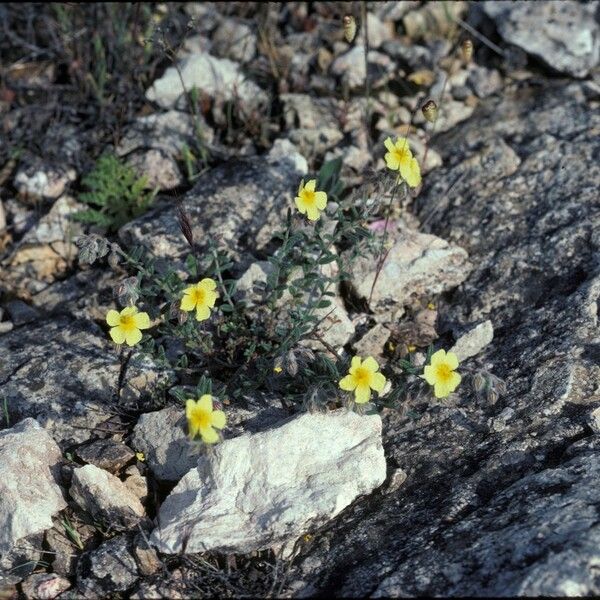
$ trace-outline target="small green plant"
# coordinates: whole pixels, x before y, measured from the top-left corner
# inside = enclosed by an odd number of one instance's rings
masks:
[[[76,220],[105,227],[111,232],[115,231],[124,224],[146,212],[154,200],[157,190],[148,190],[148,179],[144,176],[138,177],[132,168],[126,165],[117,157],[111,154],[104,154],[98,160],[93,170],[82,180],[83,185],[90,191],[80,194],[79,199],[92,207],[73,215]]]

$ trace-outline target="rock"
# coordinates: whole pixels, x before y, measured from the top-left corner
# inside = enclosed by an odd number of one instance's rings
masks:
[[[292,169],[299,173],[304,175],[308,173],[308,164],[305,157],[300,153],[295,145],[286,138],[279,138],[274,141],[272,146],[267,155],[267,159],[272,163],[289,162]]]
[[[39,311],[20,300],[14,300],[6,303],[6,308],[11,320],[15,326],[19,326],[34,321],[39,318],[40,314]]]
[[[125,477],[124,484],[135,497],[137,497],[142,504],[146,502],[148,495],[148,484],[146,479],[140,472],[136,465],[132,465],[125,470]]]
[[[6,321],[0,323],[0,335],[6,334],[7,333],[11,331],[14,327],[13,323],[8,321]]]
[[[212,47],[213,51],[216,55],[231,59],[242,63],[246,63],[252,60],[256,54],[257,38],[255,34],[249,26],[243,23],[234,20],[230,18],[222,22],[217,28],[213,35],[212,42]]]
[[[482,66],[475,66],[470,72],[467,81],[479,98],[484,98],[493,94],[501,90],[503,86],[503,81],[499,72],[495,69],[488,69]]]
[[[162,77],[155,81],[146,93],[147,99],[155,102],[164,108],[173,108],[184,92],[182,85],[182,80],[188,92],[194,88],[207,95],[225,102],[234,100],[239,103],[243,113],[248,114],[253,111],[258,111],[268,103],[268,96],[252,81],[246,78],[241,72],[238,64],[227,59],[216,58],[205,52],[193,53],[179,61],[179,69],[181,77],[175,67],[168,67]]]
[[[335,58],[330,68],[330,72],[341,79],[343,85],[347,86],[351,90],[361,88],[365,83],[365,48],[361,45],[355,45],[351,49]],[[384,84],[392,75],[394,67],[393,63],[389,57],[371,49],[368,54],[370,84],[378,86]]]
[[[21,583],[21,589],[26,598],[38,600],[52,600],[71,587],[69,580],[65,578],[52,573],[34,573]]]
[[[474,107],[450,98],[445,98],[443,103],[438,112],[438,118],[435,124],[435,133],[441,133],[450,130],[460,123],[468,119],[474,113]],[[423,119],[422,115],[418,115],[414,122],[418,124],[421,123]],[[428,128],[433,128],[430,124]]]
[[[45,544],[50,554],[52,571],[55,574],[63,576],[70,577],[74,575],[77,561],[77,548],[67,536],[66,532],[62,523],[55,522],[54,527],[46,531],[45,540]]]
[[[271,547],[293,539],[309,529],[327,522],[352,502],[359,495],[369,493],[385,480],[386,468],[380,436],[381,421],[377,415],[365,416],[342,410],[333,413],[301,415],[278,428],[254,435],[245,435],[219,444],[211,455],[202,457],[197,466],[186,475],[162,504],[159,515],[159,525],[152,535],[151,541],[162,552],[171,554],[181,552],[191,553],[212,550],[229,553],[244,553]]]
[[[263,247],[271,238],[274,229],[281,227],[287,208],[293,206],[293,199],[303,174],[295,171],[288,162],[273,164],[262,158],[229,161],[199,177],[195,186],[181,201],[190,218],[195,240],[201,252],[207,249],[206,240],[220,238],[235,258],[245,257]],[[180,259],[189,253],[189,247],[180,230],[175,206],[171,204],[156,209],[124,226],[118,234],[126,245],[143,245],[165,260]]]
[[[600,27],[596,18],[597,2],[582,3],[571,0],[558,1],[552,0],[541,3],[533,3],[521,1],[510,2],[496,0],[482,5],[484,12],[495,21],[498,31],[505,41],[517,46],[541,60],[552,69],[576,77],[586,77],[593,68],[598,65],[600,58]],[[531,31],[535,31],[537,35],[531,35]]]
[[[77,174],[73,168],[63,168],[45,164],[38,160],[34,160],[31,164],[20,168],[16,175],[13,183],[19,194],[23,198],[28,201],[45,200],[55,200],[64,194],[69,183],[76,180]]]
[[[1,199],[0,201],[0,232],[6,228],[7,222],[6,217],[6,213]]]
[[[353,344],[357,355],[364,357],[371,356],[378,360],[379,360],[383,357],[384,347],[390,335],[390,330],[380,323],[378,323]]]
[[[377,15],[369,12],[367,14],[367,24],[369,40],[369,48],[374,49],[380,48],[385,41],[394,37],[394,28],[388,23],[382,22]],[[364,45],[364,27],[361,26],[356,39],[356,43],[360,45]]]
[[[37,220],[36,211],[26,206],[21,202],[10,198],[3,201],[5,211],[7,216],[7,220],[11,227],[11,231],[16,235],[21,236],[33,226]]]
[[[115,151],[118,156],[127,156],[128,163],[135,168],[139,175],[145,175],[148,179],[148,186],[152,188],[171,189],[183,183],[183,177],[177,164],[177,160],[185,146],[193,147],[195,143],[195,121],[189,114],[175,110],[170,110],[164,113],[153,114],[136,119],[126,131]],[[195,117],[202,144],[211,145],[214,139],[214,132],[200,114]]]
[[[132,444],[135,450],[143,452],[148,466],[159,481],[178,481],[192,468],[197,464],[198,456],[192,453],[193,448],[186,434],[186,421],[184,408],[177,406],[171,406],[161,410],[141,415],[134,429]]]
[[[384,42],[381,49],[393,59],[399,62],[402,67],[411,71],[417,71],[423,69],[429,69],[434,66],[431,53],[426,47],[411,43],[405,43],[397,39],[392,39]]]
[[[34,419],[25,419],[13,427],[0,432],[0,570],[13,568],[9,554],[20,541],[52,527],[52,515],[65,508],[66,504],[57,481],[57,466],[62,457],[60,449],[44,429]],[[7,393],[6,387],[2,393]]]
[[[451,349],[457,356],[460,362],[480,353],[483,348],[490,344],[493,338],[493,326],[491,320],[486,320],[470,330],[459,338]]]
[[[589,424],[592,429],[596,434],[600,434],[600,407],[591,412],[589,420]]]
[[[76,449],[75,453],[78,458],[84,462],[90,464],[114,474],[118,472],[127,464],[135,458],[135,453],[126,445],[108,438],[96,440]]]
[[[108,336],[92,323],[60,317],[50,320],[27,324],[0,337],[0,355],[4,357],[0,364],[0,381],[5,398],[8,417],[13,423],[26,417],[34,417],[61,444],[65,446],[86,441],[94,434],[94,429],[111,418],[114,396],[119,388],[121,365]],[[135,406],[144,395],[148,395],[164,377],[164,372],[158,371],[153,364],[134,355],[127,364],[122,381],[125,387],[121,390],[120,407]],[[141,387],[144,381],[148,387]]]
[[[148,543],[145,535],[138,534],[134,541],[133,555],[134,555],[140,574],[146,576],[153,575],[162,567],[162,563],[153,547]]]
[[[399,21],[408,12],[418,7],[420,3],[416,0],[397,0],[393,1],[378,2],[374,9],[378,17],[383,21]]]
[[[471,267],[467,258],[467,253],[460,247],[452,246],[440,238],[403,228],[388,254],[373,291],[370,308],[377,313],[395,311],[406,305],[413,299],[428,296],[452,289],[464,281],[468,275]],[[351,293],[364,301],[368,301],[376,274],[377,260],[371,257],[362,257],[350,262],[351,279],[349,283]]]
[[[32,294],[40,292],[52,282],[64,275],[73,263],[78,252],[73,240],[82,232],[82,226],[72,220],[70,216],[86,207],[69,197],[64,196],[56,201],[48,213],[40,219],[36,226],[27,232],[9,256],[0,265],[0,287],[4,285],[26,299]]]
[[[137,497],[131,492],[119,478],[91,464],[74,470],[69,494],[79,507],[95,519],[103,521],[111,526],[116,523],[126,527],[134,526],[145,514],[144,508]]]
[[[444,165],[430,174],[415,207],[418,216],[434,234],[464,246],[474,267],[469,277],[444,306],[440,335],[449,336],[452,330],[489,319],[494,325],[494,340],[480,354],[481,362],[505,383],[506,391],[495,404],[479,403],[467,384],[458,387],[459,404],[432,407],[429,399],[411,404],[412,416],[390,411],[384,418],[384,443],[389,464],[399,464],[408,476],[399,493],[372,497],[349,508],[321,534],[319,540],[295,559],[283,595],[360,597],[437,596],[532,596],[599,595],[600,587],[594,575],[600,539],[596,487],[600,474],[597,436],[589,426],[590,415],[599,405],[598,322],[600,223],[598,204],[600,116],[590,105],[582,84],[555,79],[547,82],[526,81],[482,101],[473,117],[458,129],[437,137],[435,146],[443,151]]]
[[[456,19],[461,18],[467,10],[468,6],[467,2],[460,0],[441,3],[428,3],[415,10],[409,12],[403,16],[402,21],[406,35],[413,41],[423,38],[427,39],[444,38],[456,25]]]
[[[133,586],[139,578],[136,562],[130,551],[126,536],[122,535],[113,538],[105,542],[96,549],[83,554],[77,566],[77,586],[80,593],[87,598],[95,598],[113,595],[117,592],[124,592]]]

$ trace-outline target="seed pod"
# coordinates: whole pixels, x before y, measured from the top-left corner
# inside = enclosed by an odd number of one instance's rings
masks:
[[[355,18],[350,15],[346,15],[343,19],[343,24],[344,36],[347,42],[350,43],[353,41],[356,34],[357,27]]]
[[[116,252],[112,251],[111,251],[109,255],[107,260],[110,267],[114,270],[116,270],[117,266],[118,266],[120,257],[119,256]]]
[[[473,43],[471,39],[467,38],[462,42],[461,47],[461,52],[463,60],[467,63],[471,61],[473,53]]]
[[[432,100],[428,100],[422,107],[422,112],[424,116],[427,121],[432,123],[436,121],[438,113],[438,109],[437,104]]]
[[[474,391],[479,394],[483,392],[486,387],[487,382],[485,377],[479,372],[478,372],[473,375],[472,379],[472,383]]]
[[[298,374],[298,364],[297,359],[293,350],[288,352],[285,358],[286,370],[292,377]]]
[[[487,401],[492,405],[493,405],[497,402],[499,398],[499,394],[497,390],[491,387],[486,391],[486,393]]]

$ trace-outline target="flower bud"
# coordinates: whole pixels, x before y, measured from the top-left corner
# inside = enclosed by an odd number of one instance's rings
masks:
[[[437,104],[432,100],[428,100],[422,107],[422,112],[424,116],[427,121],[432,123],[436,121],[438,113],[438,109]]]
[[[346,15],[343,19],[343,24],[344,36],[347,42],[350,43],[353,41],[356,34],[357,27],[355,18],[350,15]]]
[[[471,39],[467,38],[462,42],[461,47],[461,52],[463,60],[467,63],[471,61],[473,53],[473,43]]]

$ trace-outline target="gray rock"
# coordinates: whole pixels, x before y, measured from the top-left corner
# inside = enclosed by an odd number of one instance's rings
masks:
[[[72,168],[64,168],[42,163],[40,160],[34,160],[33,164],[27,165],[19,169],[14,180],[14,186],[17,190],[20,196],[29,201],[56,199],[63,195],[68,185],[77,178],[77,172]]]
[[[94,429],[111,418],[119,387],[121,366],[112,344],[107,335],[94,324],[65,317],[28,324],[3,335],[0,339],[0,379],[9,419],[13,423],[26,417],[34,417],[49,432],[59,444],[69,445],[86,441],[94,434]],[[123,377],[124,386],[120,395],[120,407],[136,405],[144,394],[148,395],[164,377],[149,360],[141,360],[134,355],[128,364]]]
[[[2,201],[0,199],[0,231],[4,230],[7,224],[6,217],[6,212],[3,205]]]
[[[361,45],[355,45],[351,49],[335,58],[330,67],[330,72],[341,79],[342,83],[352,90],[363,87],[365,83],[366,74],[365,57],[365,48]],[[394,65],[390,58],[386,55],[370,49],[368,55],[370,85],[381,85],[392,76]]]
[[[221,101],[230,101],[235,100],[240,103],[244,113],[258,110],[269,102],[267,94],[241,72],[238,64],[228,59],[217,58],[205,52],[191,54],[180,60],[179,65],[179,73],[175,67],[168,67],[162,77],[155,81],[146,93],[147,99],[155,102],[164,108],[173,108],[184,93],[182,82],[188,92],[195,87],[198,91],[206,94],[212,98],[217,98]]]
[[[26,598],[37,600],[52,600],[71,587],[69,580],[53,573],[34,573],[21,583],[21,589]]]
[[[393,1],[378,2],[374,9],[379,18],[383,21],[399,21],[408,11],[418,8],[419,4],[418,0],[395,0]]]
[[[390,335],[390,330],[380,323],[378,323],[353,344],[358,355],[362,357],[371,356],[379,360],[383,357],[384,346]]]
[[[405,68],[415,71],[433,67],[431,52],[426,47],[415,44],[407,44],[397,39],[391,39],[383,43],[382,50],[392,58],[400,63]]]
[[[537,2],[495,0],[483,4],[482,7],[486,14],[494,20],[500,34],[506,41],[519,47],[538,58],[554,70],[577,77],[585,77],[600,61],[600,27],[595,16],[598,6],[597,2],[583,3],[572,0]]]
[[[480,353],[482,349],[492,342],[494,332],[491,320],[486,320],[470,330],[459,338],[451,349],[457,356],[460,362]]]
[[[128,544],[127,537],[123,535],[115,537],[105,542],[96,549],[82,555],[77,566],[77,588],[84,598],[97,598],[113,595],[117,592],[124,592],[133,586],[139,578],[137,566]]]
[[[433,233],[466,247],[474,270],[444,308],[443,337],[453,329],[489,319],[494,323],[494,340],[480,354],[482,362],[506,383],[506,392],[495,404],[479,403],[466,384],[458,388],[459,404],[432,405],[429,399],[411,404],[412,416],[389,412],[384,421],[384,443],[389,464],[400,464],[408,476],[399,493],[370,498],[351,507],[293,562],[288,593],[299,597],[337,595],[349,597],[448,596],[532,596],[599,595],[600,587],[594,576],[600,538],[597,489],[600,472],[598,437],[589,427],[589,415],[600,406],[597,349],[599,345],[597,300],[600,294],[599,250],[600,210],[598,205],[600,113],[592,109],[581,85],[555,81],[522,83],[504,96],[486,98],[468,123],[436,139],[445,163],[428,177],[416,209]]]
[[[124,481],[125,486],[130,490],[132,494],[138,498],[141,503],[145,503],[148,496],[148,486],[147,479],[140,472],[137,466],[133,465],[125,469],[125,475],[126,477]]]
[[[452,289],[465,280],[471,268],[465,250],[434,236],[403,228],[388,254],[373,291],[370,308],[377,313],[386,313],[400,309],[414,299]],[[350,262],[351,279],[349,283],[352,294],[363,300],[368,301],[375,278],[377,267],[377,259],[372,257],[362,257]]]
[[[190,218],[195,239],[200,251],[206,250],[207,239],[220,238],[236,259],[245,256],[263,247],[271,238],[274,229],[280,227],[288,207],[293,206],[293,198],[297,190],[302,174],[295,171],[288,162],[272,163],[262,158],[233,160],[211,170],[199,178],[194,188],[183,198],[182,203]],[[118,234],[127,245],[140,244],[147,247],[157,256],[165,260],[180,259],[189,252],[189,247],[180,230],[175,206],[171,204],[159,208],[124,226]]]
[[[193,448],[186,434],[186,425],[185,410],[178,406],[171,406],[161,410],[141,415],[135,428],[132,443],[135,450],[143,452],[149,467],[156,478],[161,481],[177,481],[197,464],[198,456],[193,454]]]
[[[478,97],[484,98],[497,92],[503,88],[503,80],[498,70],[494,69],[488,69],[482,66],[474,66],[470,72],[467,81]],[[453,96],[455,91],[453,86]]]
[[[58,484],[55,472],[62,457],[60,449],[44,429],[34,419],[25,419],[13,427],[0,432],[0,569],[11,569],[9,554],[22,539],[44,531],[52,527],[52,515],[67,507]]]
[[[0,287],[5,287],[25,297],[43,290],[51,283],[65,274],[72,265],[77,255],[77,248],[73,241],[82,231],[82,226],[71,219],[73,214],[86,207],[65,195],[56,201],[48,213],[42,217],[36,225],[26,233],[8,257],[0,265]]]
[[[84,462],[90,464],[114,474],[121,470],[125,465],[134,459],[135,454],[129,447],[124,444],[109,438],[107,439],[99,439],[76,449],[75,453],[78,458]]]
[[[253,435],[246,435],[221,443],[184,477],[161,506],[158,525],[150,540],[164,553],[191,553],[209,550],[244,553],[271,547],[294,539],[308,529],[325,523],[345,508],[359,495],[369,493],[384,481],[386,469],[380,435],[380,418],[376,415],[364,416],[343,410],[325,414],[304,414],[275,429]]]
[[[213,35],[212,42],[212,49],[214,54],[237,61],[244,63],[251,61],[254,57],[256,53],[257,39],[256,35],[248,25],[244,23],[238,22],[230,18],[222,22],[217,28]]]
[[[272,163],[289,162],[291,167],[297,172],[303,175],[308,174],[308,164],[305,157],[300,153],[295,145],[286,138],[279,138],[274,141],[272,146],[267,155],[267,159]]]
[[[377,15],[371,12],[367,12],[367,22],[369,41],[369,48],[374,49],[380,48],[385,41],[391,39],[394,35],[394,29],[389,22],[382,22]],[[364,45],[364,27],[360,27],[356,39],[356,44]]]
[[[12,323],[17,326],[34,321],[40,316],[39,311],[20,300],[14,300],[7,303],[6,308]]]
[[[106,471],[90,464],[74,470],[69,494],[80,508],[96,519],[112,525],[117,524],[123,526],[130,527],[138,523],[145,514],[144,508],[138,499],[119,478]]]

